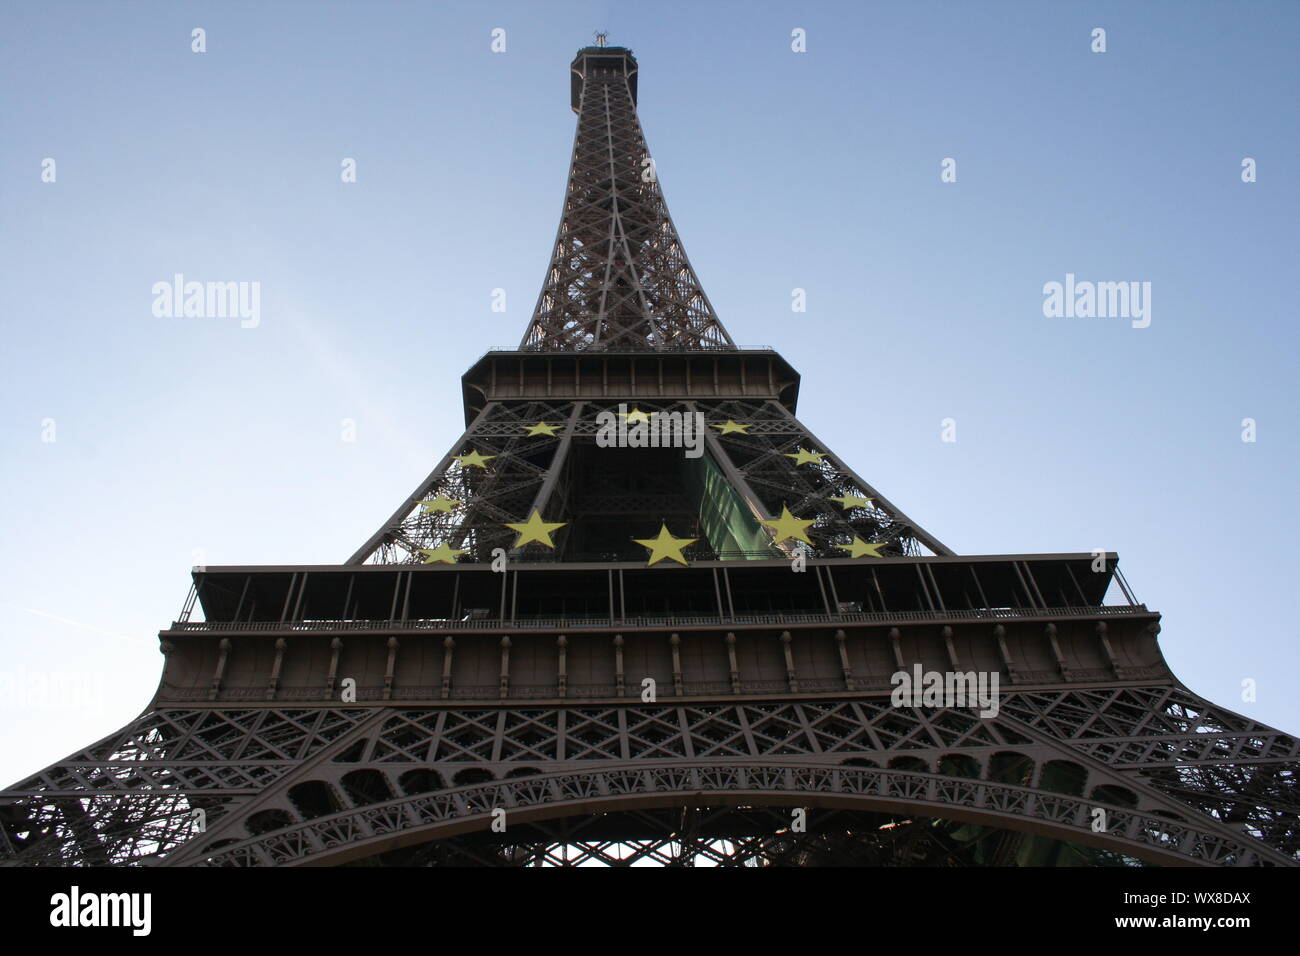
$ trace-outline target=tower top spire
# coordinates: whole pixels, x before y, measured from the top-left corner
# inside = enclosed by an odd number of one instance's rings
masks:
[[[667,207],[636,110],[638,64],[630,48],[609,45],[607,32],[596,33],[597,45],[579,49],[571,65],[571,105],[579,116],[564,209],[543,288],[520,348],[546,351],[735,349],[735,345],[715,313],[685,253]]]

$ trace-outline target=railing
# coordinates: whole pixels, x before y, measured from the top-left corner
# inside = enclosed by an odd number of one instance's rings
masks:
[[[525,564],[634,564],[639,568],[645,567],[645,551],[643,547],[638,554],[631,551],[618,552],[536,551],[521,550],[509,558],[512,563]],[[690,563],[713,561],[790,560],[790,555],[775,547],[757,550],[736,550],[682,549],[683,557]],[[827,547],[811,552],[804,552],[807,558],[832,559],[846,557],[843,551],[836,553]],[[901,547],[881,552],[884,557],[907,557],[920,556],[903,553]],[[490,557],[482,560],[459,560],[457,565],[490,565]],[[412,558],[407,564],[414,565],[422,563]]]
[[[378,684],[358,686],[355,690],[357,702],[389,701],[393,703],[448,701],[548,700],[575,703],[597,700],[636,700],[642,691],[639,683],[631,682],[620,688],[615,682],[599,684],[567,684],[562,695],[558,685],[509,684],[503,698],[500,684],[453,684],[444,690],[441,684],[402,685],[386,688]],[[661,701],[668,702],[684,698],[778,696],[798,694],[887,693],[897,685],[886,677],[868,674],[851,677],[852,688],[844,678],[797,678],[798,692],[791,689],[789,680],[738,680],[734,686],[730,681],[703,681],[685,680],[679,685],[665,681],[659,692]],[[218,701],[315,701],[336,699],[338,691],[334,687],[312,686],[277,687],[273,692],[265,685],[220,688]],[[1017,685],[1062,684],[1068,677],[1059,670],[1016,671],[1013,681]],[[196,701],[212,699],[209,686],[179,687],[167,684],[160,695],[167,700]],[[1117,675],[1109,668],[1070,668],[1068,678],[1069,682],[1110,681]],[[1169,674],[1162,665],[1123,667],[1124,680],[1162,680]]]
[[[574,631],[617,628],[636,629],[673,627],[685,629],[696,627],[822,625],[852,623],[934,622],[1111,617],[1151,613],[1144,604],[1038,608],[996,608],[965,610],[924,610],[885,612],[849,612],[837,614],[802,612],[744,615],[656,616],[611,617],[599,616],[522,618],[509,620],[486,618],[467,620],[439,619],[335,620],[208,622],[176,621],[169,630],[176,632],[270,632],[293,631],[320,632],[358,631],[492,631],[549,630]]]
[[[776,351],[771,345],[751,345],[729,346],[670,345],[650,346],[635,348],[594,345],[573,346],[561,349],[531,343],[520,346],[490,346],[484,357],[497,353],[536,352],[621,354],[642,355],[661,353],[708,353],[746,351]]]

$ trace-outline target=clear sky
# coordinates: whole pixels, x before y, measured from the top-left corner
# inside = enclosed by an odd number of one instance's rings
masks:
[[[0,487],[5,503],[0,554],[0,787],[108,734],[141,711],[161,672],[156,633],[179,613],[193,564],[339,563],[363,543],[461,433],[459,376],[485,348],[517,343],[533,307],[557,224],[573,131],[567,63],[602,28],[640,59],[640,113],[677,228],[714,305],[737,343],[775,346],[804,374],[799,417],[872,484],[958,553],[1115,551],[1139,598],[1164,614],[1162,647],[1176,674],[1198,694],[1287,731],[1300,733],[1297,636],[1297,211],[1299,3],[1140,3],[90,3],[6,1],[0,8]],[[1070,273],[1082,280],[1151,282],[1151,320],[1044,317],[1043,286]],[[260,320],[154,317],[152,286],[179,273],[193,280],[260,282]],[[67,679],[77,693],[42,696],[31,678]],[[192,28],[206,29],[207,53],[191,52]],[[940,182],[940,162],[956,159],[957,182]],[[357,183],[340,182],[345,157],[357,160]],[[791,312],[792,289],[806,289],[807,312]],[[507,290],[507,312],[490,311],[494,288]],[[1106,53],[1091,52],[1093,28],[1106,29]],[[490,51],[492,29],[506,30],[506,52]],[[1257,161],[1257,182],[1241,181],[1245,157]],[[1242,680],[1257,680],[1257,701],[1241,700]],[[793,29],[806,30],[806,53],[791,51]],[[1244,418],[1256,420],[1256,442],[1241,441]],[[956,442],[940,441],[945,418],[955,420]]]

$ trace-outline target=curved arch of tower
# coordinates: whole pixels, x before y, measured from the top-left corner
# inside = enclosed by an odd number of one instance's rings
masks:
[[[571,101],[578,119],[564,208],[538,303],[518,349],[487,352],[462,377],[466,429],[432,471],[344,564],[197,568],[180,616],[159,634],[164,666],[156,696],[133,723],[0,793],[0,862],[24,865],[569,865],[638,863],[756,865],[1296,865],[1300,860],[1300,741],[1198,697],[1173,676],[1159,649],[1160,616],[1135,598],[1113,554],[956,555],[836,456],[796,416],[800,376],[775,350],[738,348],[715,313],[677,235],[636,113],[638,64],[629,49],[601,46],[580,49],[572,65]]]

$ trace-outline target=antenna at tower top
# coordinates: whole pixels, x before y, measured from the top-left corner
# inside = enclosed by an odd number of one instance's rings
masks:
[[[607,31],[601,31],[594,34],[597,46],[602,48],[607,45],[608,33]]]

